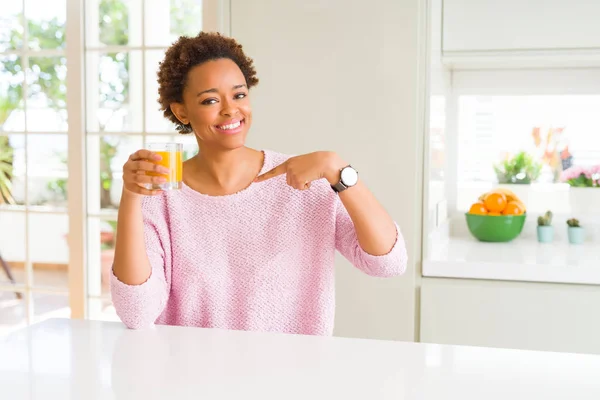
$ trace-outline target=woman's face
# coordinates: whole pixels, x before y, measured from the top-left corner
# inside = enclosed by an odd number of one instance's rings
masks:
[[[229,59],[221,59],[206,62],[193,68],[188,72],[187,81],[183,95],[183,104],[172,104],[171,109],[183,124],[190,123],[199,143],[203,147],[226,149],[234,149],[244,145],[248,129],[250,128],[252,116],[249,94],[244,75],[235,62]]]

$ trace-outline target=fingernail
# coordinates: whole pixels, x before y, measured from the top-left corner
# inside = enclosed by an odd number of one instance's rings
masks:
[[[153,154],[153,159],[158,160],[156,161],[162,160],[162,156],[158,154],[154,153]]]
[[[167,179],[165,178],[160,178],[158,179],[159,183],[163,183],[167,182]]]
[[[170,170],[169,172],[169,169],[162,167],[159,170],[159,172],[165,174],[169,174]]]

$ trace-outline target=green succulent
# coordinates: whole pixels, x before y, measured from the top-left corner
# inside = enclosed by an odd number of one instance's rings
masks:
[[[539,216],[538,219],[538,225],[541,226],[551,226],[552,222],[553,215],[551,211],[547,211],[543,216]]]

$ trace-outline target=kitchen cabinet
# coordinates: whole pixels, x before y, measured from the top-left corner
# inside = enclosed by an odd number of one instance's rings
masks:
[[[584,0],[565,1],[561,0],[506,0],[502,1],[492,0],[444,0],[443,15],[443,35],[444,51],[483,51],[532,50],[587,49],[600,49],[600,1]]]
[[[558,0],[502,0],[444,0],[442,16],[443,22],[443,52],[446,64],[465,67],[482,65],[492,63],[503,67],[512,65],[507,61],[509,57],[513,64],[525,67],[530,66],[546,66],[550,63],[562,66],[599,66],[600,41],[600,1],[586,0],[574,0],[570,1]]]
[[[600,314],[597,309],[600,302],[600,287],[584,285],[566,285],[513,282],[498,282],[423,278],[421,290],[421,319],[420,334],[422,342],[459,345],[500,347],[533,350],[600,354]]]

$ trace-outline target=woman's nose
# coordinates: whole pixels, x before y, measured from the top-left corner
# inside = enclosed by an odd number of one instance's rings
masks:
[[[222,115],[231,116],[236,115],[239,111],[234,101],[223,101],[222,104],[223,106],[221,110]]]

